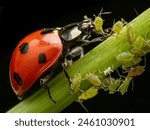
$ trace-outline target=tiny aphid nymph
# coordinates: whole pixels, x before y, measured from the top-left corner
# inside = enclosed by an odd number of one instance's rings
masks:
[[[118,21],[115,23],[114,24],[112,28],[112,32],[115,33],[119,34],[122,29],[123,29],[124,25],[128,24],[127,23],[123,18],[122,19]]]

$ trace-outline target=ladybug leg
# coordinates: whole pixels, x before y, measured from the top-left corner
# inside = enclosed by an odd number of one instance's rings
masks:
[[[65,75],[68,80],[71,92],[74,93],[73,84],[69,75],[66,69],[67,66],[66,63],[62,63],[63,70]]]
[[[83,47],[79,46],[78,46],[74,48],[73,48],[69,54],[71,58],[71,59],[76,57],[79,56],[80,56],[81,59],[84,55],[84,51]]]
[[[81,46],[86,46],[92,43],[100,42],[105,40],[105,37],[101,36],[103,37],[98,37],[91,40],[81,40],[82,44],[81,42]]]
[[[45,89],[47,89],[49,98],[55,103],[57,102],[52,98],[51,92],[49,88],[46,83],[47,83],[49,79],[50,79],[52,75],[50,74],[49,74],[44,78],[40,79],[40,85]]]
[[[70,77],[66,69],[70,64],[69,60],[70,61],[72,61],[72,59],[78,56],[80,56],[80,58],[83,57],[84,53],[84,51],[82,47],[78,46],[74,48],[65,56],[65,60],[64,63],[62,63],[63,70],[65,75],[68,80],[71,92],[74,93],[73,85]]]

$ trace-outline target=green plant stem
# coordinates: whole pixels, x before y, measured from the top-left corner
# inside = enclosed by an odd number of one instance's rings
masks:
[[[88,53],[81,59],[76,62],[70,67],[67,70],[70,76],[71,77],[72,77],[78,72],[80,72],[83,77],[87,72],[97,72],[97,70],[103,71],[109,67],[113,67],[113,69],[115,69],[120,66],[115,57],[121,52],[126,51],[131,49],[131,45],[127,42],[126,37],[126,27],[124,27],[124,28],[117,36],[113,36],[113,35],[99,45]],[[68,82],[62,71],[60,74],[59,74],[48,82],[48,86],[50,87],[52,95],[56,102],[56,104],[51,101],[48,96],[47,91],[41,88],[25,99],[9,110],[8,113],[13,112],[25,113],[32,112],[60,112],[70,104],[76,99],[77,95],[71,95],[69,87]],[[150,38],[150,8],[149,8],[136,18],[132,21],[129,23],[135,31],[135,34]],[[85,90],[86,89],[91,85],[85,82],[82,86]]]

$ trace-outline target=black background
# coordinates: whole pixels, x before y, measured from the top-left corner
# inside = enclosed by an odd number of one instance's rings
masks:
[[[93,14],[98,14],[102,6],[105,11],[112,11],[112,14],[103,16],[105,20],[105,26],[111,27],[114,19],[118,20],[123,17],[128,22],[135,18],[137,15],[134,10],[135,9],[139,14],[148,8],[150,4],[150,2],[143,0],[139,1],[135,0],[89,0],[85,0],[55,1],[51,0],[47,1],[41,0],[43,1],[21,0],[15,3],[11,2],[6,1],[0,5],[0,112],[5,112],[19,102],[16,97],[10,85],[8,73],[9,73],[9,62],[13,51],[19,40],[28,34],[36,30],[46,27],[54,27],[63,26],[70,23],[80,21],[82,20],[84,15],[88,15],[89,17],[93,17]],[[85,102],[85,106],[88,108],[89,112],[150,112],[150,87],[149,83],[150,71],[149,67],[150,63],[149,59],[150,55],[147,55],[147,63],[146,70],[142,76],[135,78],[134,83],[134,89],[132,92],[131,90],[123,96],[117,93],[113,95],[110,95],[106,92],[102,92],[94,98]],[[81,106],[75,102],[61,112],[85,112]]]

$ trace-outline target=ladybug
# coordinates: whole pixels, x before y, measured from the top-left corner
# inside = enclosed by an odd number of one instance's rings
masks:
[[[83,21],[70,24],[63,27],[50,28],[46,28],[38,30],[28,35],[20,41],[18,45],[16,47],[12,55],[10,62],[9,72],[10,82],[13,89],[18,98],[22,99],[28,92],[37,81],[38,80],[39,80],[41,85],[48,89],[48,92],[51,99],[52,99],[50,92],[46,83],[53,74],[53,70],[57,67],[57,62],[61,63],[62,67],[67,78],[69,82],[69,86],[72,87],[72,83],[66,70],[66,68],[68,65],[68,60],[72,60],[73,58],[78,56],[82,57],[84,53],[83,46],[90,44],[95,42],[102,41],[102,37],[97,37],[91,40],[89,40],[91,37],[94,29],[93,22],[93,21],[89,19],[87,20],[83,20]],[[45,78],[41,78],[46,72],[50,73],[45,76]]]

